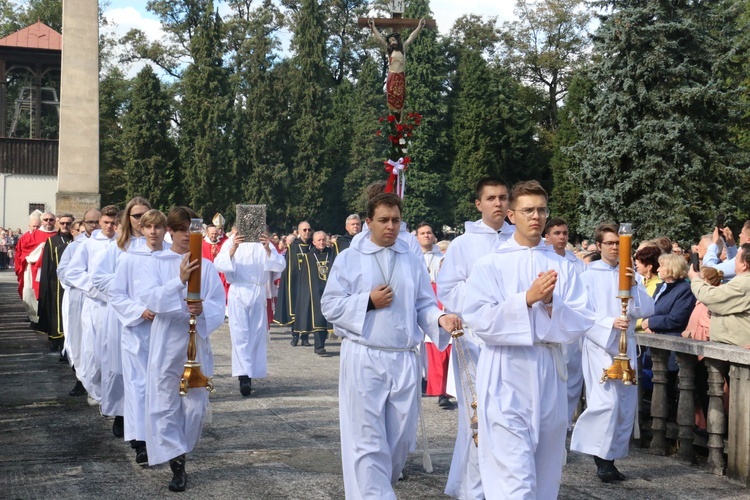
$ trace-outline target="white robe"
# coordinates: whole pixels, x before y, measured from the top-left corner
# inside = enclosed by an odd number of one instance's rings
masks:
[[[425,333],[432,337],[439,349],[447,347],[449,334],[438,327],[438,319],[443,313],[439,310],[422,259],[410,252],[404,241],[398,240],[389,248],[378,247],[369,239],[360,238],[337,257],[331,270],[321,302],[322,312],[344,338],[341,350],[339,389],[339,405],[342,460],[346,499],[396,499],[393,487],[406,462],[408,454],[415,444],[420,402],[419,366],[416,351]],[[374,287],[388,283],[393,290],[394,300],[389,307],[367,311],[369,295]]]
[[[285,258],[279,254],[273,245],[269,245],[272,254],[268,256],[262,244],[249,242],[240,244],[233,257],[230,258],[231,242],[222,246],[214,262],[216,269],[224,274],[227,281],[232,285],[229,290],[228,304],[230,335],[232,343],[232,377],[247,376],[253,378],[262,378],[267,376],[267,353],[268,333],[266,289],[269,272],[282,272],[286,266]]]
[[[474,266],[466,283],[463,317],[485,344],[482,348],[477,369],[478,414],[479,422],[479,462],[483,488],[487,499],[553,499],[557,497],[564,460],[567,422],[566,376],[560,343],[578,339],[593,324],[594,314],[588,307],[586,292],[571,263],[556,254],[553,249],[542,242],[533,248],[520,245],[511,237],[493,253],[479,260]],[[529,308],[526,304],[526,292],[540,273],[551,269],[558,271],[558,281],[554,291],[551,318],[540,301]]]
[[[122,360],[121,352],[122,346],[121,336],[123,327],[114,308],[110,302],[114,276],[119,263],[126,253],[146,246],[145,237],[132,237],[128,243],[127,249],[123,251],[117,244],[109,246],[92,275],[92,284],[103,293],[106,298],[107,306],[105,325],[99,338],[102,364],[102,395],[101,414],[109,416],[124,416],[124,390]]]
[[[586,390],[587,407],[577,420],[572,436],[570,449],[609,460],[614,460],[626,457],[636,415],[637,401],[637,385],[626,386],[617,380],[600,383],[604,369],[610,367],[619,350],[620,331],[612,328],[614,320],[621,315],[621,301],[617,298],[619,286],[619,266],[612,268],[601,260],[591,263],[581,276],[589,295],[591,306],[596,311],[596,322],[587,332],[582,344],[582,359]],[[631,367],[635,369],[636,356],[635,327],[637,319],[652,316],[654,309],[654,302],[640,281],[631,290],[633,298],[628,305],[628,314],[630,325],[627,332],[628,344],[627,351],[631,361]]]
[[[76,367],[81,365],[82,339],[82,326],[81,319],[85,293],[81,290],[72,286],[67,278],[66,273],[73,256],[87,236],[85,232],[77,236],[65,249],[60,259],[57,269],[58,280],[65,291],[62,302],[63,331],[65,332],[63,351],[66,355],[71,367]]]
[[[581,392],[583,388],[584,379],[582,365],[582,351],[581,346],[584,339],[580,338],[571,342],[563,343],[562,347],[568,375],[567,385],[568,391],[568,428],[572,428],[572,420],[581,397]],[[572,263],[579,275],[585,271],[587,265],[582,260],[577,258],[573,252],[566,250],[565,258]]]
[[[103,257],[108,246],[115,243],[115,238],[108,238],[102,234],[101,230],[95,230],[89,238],[83,241],[73,256],[66,272],[65,276],[72,286],[81,290],[86,294],[81,315],[82,330],[81,345],[81,364],[75,368],[77,376],[90,396],[97,401],[101,401],[101,338],[103,334],[106,321],[106,297],[99,289],[94,286],[91,278],[94,271]]]
[[[452,349],[449,385],[449,393],[456,394],[458,409],[458,429],[445,494],[463,500],[480,500],[485,498],[479,471],[478,450],[474,443],[469,420],[474,411],[467,406],[467,396],[470,404],[472,399],[471,394],[465,395],[461,372],[469,376],[476,387],[475,373],[463,367],[459,371],[459,353],[457,349],[462,348],[476,367],[479,357],[481,341],[473,335],[469,327],[464,325],[465,335],[459,340],[460,346],[455,342]],[[501,228],[500,233],[488,226],[481,220],[465,223],[465,233],[451,242],[450,249],[446,254],[437,281],[438,297],[447,312],[460,314],[463,310],[466,282],[474,264],[512,236],[515,227],[506,223]],[[451,384],[454,388],[455,392],[450,391]]]
[[[204,417],[208,409],[208,391],[203,388],[192,388],[185,397],[179,395],[179,384],[187,358],[189,315],[186,304],[187,286],[180,281],[179,268],[182,256],[169,249],[154,255],[142,272],[144,294],[140,300],[156,315],[151,327],[146,390],[146,440],[150,465],[160,464],[192,450],[199,440]],[[223,285],[215,268],[209,260],[202,258],[201,296],[203,300],[203,313],[197,316],[196,361],[201,364],[201,372],[209,378],[213,373],[213,356],[208,336],[223,324],[226,300]]]
[[[124,397],[123,405],[124,427],[124,441],[134,440],[146,441],[145,406],[148,358],[151,326],[153,322],[142,319],[142,313],[147,309],[141,298],[145,291],[143,287],[143,271],[148,265],[153,253],[146,245],[138,245],[122,255],[118,262],[114,277],[109,288],[110,305],[115,311],[122,326],[121,343],[121,360]],[[168,250],[170,245],[163,242],[163,250]]]

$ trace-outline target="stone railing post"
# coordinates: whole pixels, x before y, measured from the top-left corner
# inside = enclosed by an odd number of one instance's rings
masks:
[[[750,487],[750,367],[745,365],[738,365],[732,364],[729,369],[730,385],[729,418],[729,444],[727,452],[728,461],[727,466],[727,477],[732,481]]]
[[[723,475],[725,467],[723,444],[723,439],[726,429],[725,413],[723,404],[724,390],[724,374],[727,368],[727,363],[720,360],[705,358],[708,374],[708,385],[709,405],[707,419],[707,431],[709,435],[708,443],[709,453],[707,466],[710,472],[717,475]]]
[[[650,451],[655,454],[660,455],[666,455],[668,448],[666,438],[666,425],[668,416],[667,377],[667,364],[669,355],[669,351],[661,349],[651,348],[652,364],[652,373],[653,391],[651,405],[652,427],[653,436],[650,446]]]
[[[697,359],[695,355],[677,352],[676,356],[679,367],[679,381],[678,385],[679,393],[679,402],[678,407],[677,422],[679,426],[679,455],[680,459],[693,463],[695,458],[694,448],[693,450],[695,415],[695,403],[694,399],[695,383],[695,367]]]

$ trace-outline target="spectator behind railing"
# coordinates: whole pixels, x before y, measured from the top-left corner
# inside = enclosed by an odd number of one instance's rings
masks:
[[[696,298],[704,304],[711,313],[710,325],[711,341],[741,346],[750,346],[750,243],[743,243],[739,249],[735,261],[735,270],[736,276],[723,286],[712,286],[700,279],[700,275],[691,268],[688,273],[691,280],[691,289]]]
[[[655,304],[654,315],[642,321],[642,326],[645,332],[677,336],[681,335],[687,325],[696,301],[686,280],[688,265],[680,255],[663,254],[658,259],[659,266],[658,273],[663,282],[658,286],[654,295]],[[667,374],[668,380],[667,391],[671,414],[675,413],[678,395],[677,382],[678,369],[675,353],[671,352],[669,357]]]
[[[708,410],[709,398],[708,393],[708,375],[703,356],[698,356],[698,362],[695,367],[695,426],[702,431],[706,429],[706,415]],[[697,301],[692,313],[686,329],[682,333],[683,338],[705,341],[710,341],[710,323],[711,313],[702,301]],[[715,287],[720,285],[723,280],[723,273],[712,267],[703,267],[700,272],[700,278],[709,285]]]

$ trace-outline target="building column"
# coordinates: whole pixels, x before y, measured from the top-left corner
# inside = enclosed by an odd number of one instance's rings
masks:
[[[58,189],[55,209],[57,213],[69,212],[80,218],[88,208],[98,207],[100,203],[99,184],[99,77],[98,2],[94,0],[63,0],[63,38],[61,76],[59,153],[58,170]]]

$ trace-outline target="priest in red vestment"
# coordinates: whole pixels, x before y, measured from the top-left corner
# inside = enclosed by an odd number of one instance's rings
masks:
[[[41,270],[43,249],[47,239],[56,234],[55,226],[56,222],[55,215],[50,212],[46,212],[40,216],[33,213],[30,217],[30,227],[38,227],[38,229],[33,229],[21,236],[16,247],[15,272],[19,283],[18,292],[24,302],[25,308],[31,322],[38,323],[37,309],[39,294],[39,277]]]

